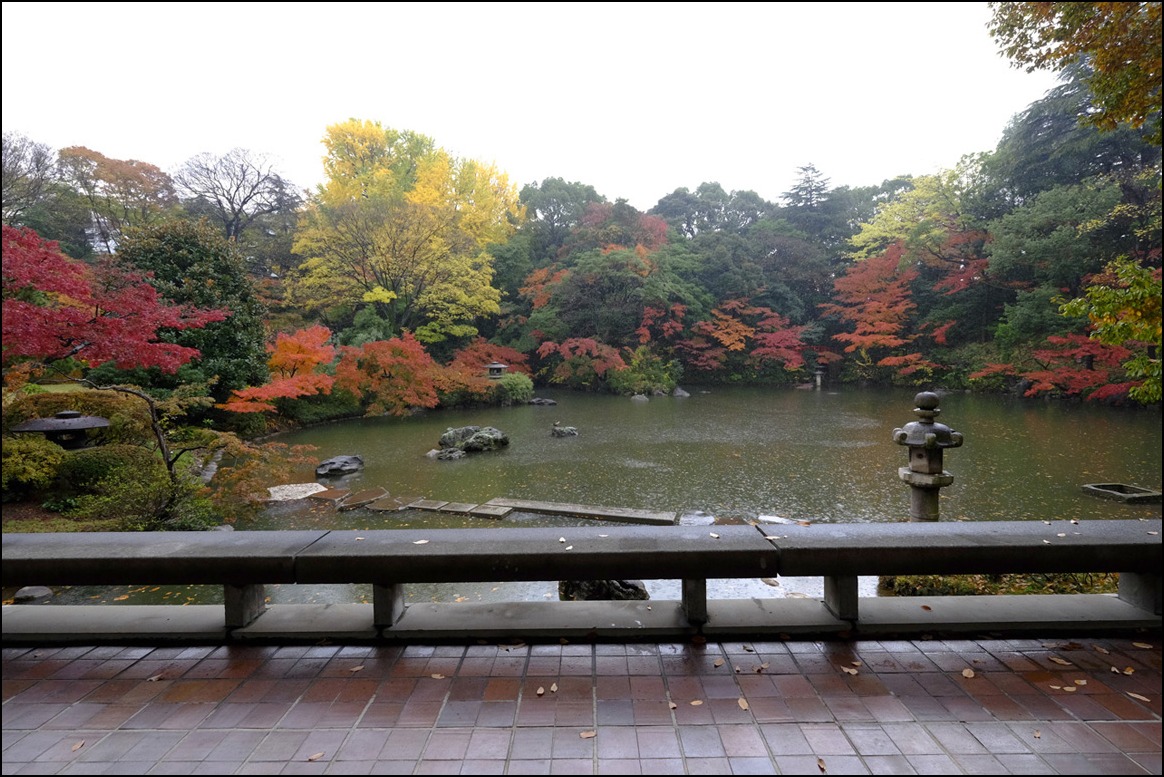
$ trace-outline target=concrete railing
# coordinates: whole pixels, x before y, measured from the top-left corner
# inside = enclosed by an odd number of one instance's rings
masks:
[[[695,635],[745,635],[1114,629],[1161,628],[1161,523],[1160,519],[1071,522],[1007,521],[942,523],[731,526],[612,526],[536,529],[3,534],[3,586],[222,585],[225,606],[122,605],[8,605],[3,616],[4,642],[116,640],[374,639],[569,638],[644,639]],[[1060,573],[1120,573],[1119,595],[919,597],[860,597],[857,582],[861,575]],[[590,579],[682,580],[679,601],[436,603],[404,605],[403,587],[413,583],[479,583]],[[822,599],[708,600],[707,580],[779,577],[823,577]],[[373,604],[266,606],[265,584],[321,585],[371,583]]]

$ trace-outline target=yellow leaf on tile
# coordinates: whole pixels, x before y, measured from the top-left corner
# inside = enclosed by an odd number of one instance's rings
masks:
[[[1145,702],[1150,702],[1150,699],[1142,695],[1132,692],[1128,692],[1128,695],[1138,700]]]
[[[691,707],[692,706],[700,706],[704,703],[703,702],[702,700],[694,700],[690,702]]]
[[[584,739],[588,739],[596,737],[597,732],[593,730],[589,730],[580,732],[580,738]]]
[[[963,677],[970,678],[975,677],[975,673],[972,668],[966,667],[968,668],[963,669],[961,673]]]
[[[740,697],[737,702],[741,710],[748,710],[749,708],[748,702],[744,698]]]
[[[71,751],[75,752],[85,745],[85,740],[80,740],[71,747]]]
[[[323,757],[326,754],[323,752],[318,752],[307,757],[307,761],[312,762],[316,761]]]

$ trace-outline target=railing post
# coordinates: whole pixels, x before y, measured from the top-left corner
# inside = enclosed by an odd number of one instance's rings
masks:
[[[250,624],[266,610],[265,591],[263,584],[248,584],[239,586],[231,584],[224,584],[225,625],[227,629],[242,628]]]
[[[709,621],[707,601],[707,579],[683,579],[681,583],[682,595],[682,608],[687,619],[692,625],[701,626]]]

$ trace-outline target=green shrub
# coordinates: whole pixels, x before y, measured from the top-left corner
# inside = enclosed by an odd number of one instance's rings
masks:
[[[289,400],[278,400],[277,404],[281,414],[298,424],[304,426],[342,419],[363,416],[363,409],[358,398],[350,392],[336,389],[329,394],[315,395]]]
[[[1069,573],[1055,574],[951,575],[886,576],[879,579],[880,592],[901,596],[932,596],[1005,594],[1114,593],[1118,587],[1118,574]]]
[[[66,456],[66,451],[58,445],[40,436],[22,435],[18,437],[4,439],[2,451],[2,488],[4,501],[12,501],[43,490],[51,485],[57,476],[59,466]]]
[[[670,393],[676,388],[682,369],[677,362],[660,357],[646,346],[641,346],[629,354],[626,368],[608,371],[606,377],[608,385],[613,392],[621,395],[652,394],[657,392]]]
[[[495,395],[499,403],[505,406],[517,404],[526,404],[533,398],[534,388],[532,380],[523,373],[515,372],[503,374],[496,382]]]
[[[121,519],[124,530],[136,530],[160,519],[171,500],[171,484],[168,472],[153,452],[140,446],[124,445],[109,445],[69,452],[58,470],[58,494],[49,507],[61,510],[65,515],[89,520]]]

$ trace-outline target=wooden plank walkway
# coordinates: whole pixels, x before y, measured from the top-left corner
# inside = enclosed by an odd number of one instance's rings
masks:
[[[390,497],[384,489],[376,488],[352,493],[338,488],[312,495],[312,499],[334,502],[341,511],[363,507],[380,512],[398,511],[410,509],[470,515],[479,517],[502,518],[514,511],[644,524],[671,525],[677,522],[677,513],[627,508],[504,498],[494,498],[482,504],[467,503],[409,497]]]
[[[557,515],[565,515],[603,520],[613,520],[649,524],[674,524],[677,519],[677,513],[642,510],[637,509],[574,504],[503,498],[495,498],[484,504],[512,508],[519,511]]]

